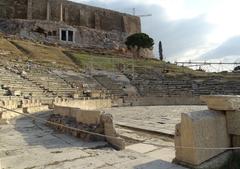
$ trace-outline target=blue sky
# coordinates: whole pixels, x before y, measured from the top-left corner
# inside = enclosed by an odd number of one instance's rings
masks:
[[[122,12],[131,13],[133,8],[136,8],[136,14],[152,14],[152,17],[142,18],[142,31],[152,36],[157,44],[160,39],[163,42],[164,54],[166,60],[173,61],[187,61],[191,60],[212,61],[220,61],[231,62],[240,61],[240,23],[239,19],[240,13],[239,6],[240,8],[240,0],[74,0],[72,1],[108,8]],[[155,52],[157,55],[157,49],[155,46]]]

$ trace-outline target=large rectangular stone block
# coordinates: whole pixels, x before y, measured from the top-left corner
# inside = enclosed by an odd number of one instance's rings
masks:
[[[224,114],[220,112],[214,111],[206,110],[204,111],[195,112],[187,113],[183,113],[181,117],[181,124],[177,125],[175,142],[176,148],[176,160],[182,162],[192,165],[196,166],[216,156],[225,150],[201,149],[198,148],[209,148],[230,147],[230,140],[229,136],[227,132],[226,118]]]
[[[72,108],[68,107],[60,106],[55,105],[54,108],[54,114],[58,114],[62,116],[70,116],[70,109]]]
[[[226,112],[227,120],[227,124],[228,132],[229,134],[238,135],[240,136],[240,111],[228,111]]]
[[[232,95],[212,95],[208,96],[201,96],[200,99],[205,102],[206,102],[209,108],[210,109],[223,111],[234,110],[240,110],[240,96]]]
[[[102,112],[101,111],[93,110],[88,110],[74,109],[74,114],[76,117],[76,121],[80,123],[91,125],[92,124],[100,124],[100,120]]]

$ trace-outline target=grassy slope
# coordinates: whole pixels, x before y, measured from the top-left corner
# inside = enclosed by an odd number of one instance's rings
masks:
[[[168,74],[170,74],[174,75],[180,73],[196,74],[201,75],[205,74],[206,73],[198,72],[194,71],[190,69],[184,67],[180,67],[173,64],[169,64],[158,60],[144,59],[135,59],[135,60],[128,58],[123,58],[106,55],[96,56],[98,55],[92,55],[84,53],[75,52],[71,52],[71,56],[72,60],[82,68],[87,69],[95,68],[96,69],[107,70],[114,71],[112,70],[117,70],[120,65],[125,67],[125,69],[130,70],[132,70],[133,65],[136,70],[144,70],[148,69],[155,68],[155,70],[163,70],[168,71]]]
[[[14,41],[10,41],[17,46],[20,50],[27,55],[28,55],[30,61],[31,60],[39,63],[46,64],[54,64],[59,67],[73,67],[75,64],[63,53],[63,49],[55,47],[49,46],[44,45],[35,43],[29,41],[13,40]]]
[[[181,67],[156,60],[144,59],[138,59],[134,60],[129,58],[124,58],[115,56],[84,53],[77,51],[70,51],[66,49],[34,43],[30,41],[16,40],[8,40],[4,38],[0,35],[0,55],[2,51],[6,51],[11,52],[7,55],[0,56],[6,59],[20,59],[24,61],[28,60],[32,60],[33,62],[41,64],[46,66],[62,68],[71,69],[75,69],[75,70],[79,68],[84,69],[98,69],[111,71],[115,71],[119,70],[119,67],[124,67],[124,70],[131,72],[134,64],[135,71],[141,72],[150,69],[154,68],[155,72],[156,71],[166,72],[166,75],[173,76],[189,74],[194,76],[205,77],[213,76],[211,77],[219,76],[223,76],[227,79],[228,77],[229,79],[236,78],[236,74],[231,74],[223,75],[221,74],[207,73],[195,71],[185,67]]]
[[[27,59],[27,57],[25,57],[23,53],[20,51],[12,44],[7,40],[3,38],[0,37],[0,51],[9,53],[10,54],[2,55],[3,58],[12,59],[20,58],[23,59]]]

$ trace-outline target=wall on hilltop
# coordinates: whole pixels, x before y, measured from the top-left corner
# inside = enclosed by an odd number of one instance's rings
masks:
[[[28,6],[28,0],[18,0],[20,1],[12,0],[1,0],[0,3],[0,17],[2,18],[6,18],[10,19],[13,18],[26,19],[27,17],[27,10],[26,10]]]
[[[0,5],[0,18],[15,19],[20,19],[47,20],[51,21],[64,22],[72,26],[82,26],[95,29],[106,31],[114,31],[125,32],[129,34],[141,32],[141,25],[139,17],[121,13],[114,11],[106,9],[99,8],[86,5],[64,0],[60,1],[61,0],[1,0]]]

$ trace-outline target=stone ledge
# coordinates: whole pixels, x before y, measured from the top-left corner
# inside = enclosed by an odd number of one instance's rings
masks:
[[[174,158],[174,163],[184,166],[191,167],[189,168],[196,169],[216,169],[220,168],[227,163],[228,163],[228,162],[230,158],[232,154],[233,156],[233,152],[231,151],[227,151],[219,155],[214,157],[198,166],[190,165],[186,163],[179,161],[175,159]]]
[[[223,111],[234,110],[240,110],[240,96],[238,95],[208,95],[210,96],[204,95],[206,96],[200,96],[200,99],[205,102],[206,102],[209,108],[210,109]]]

